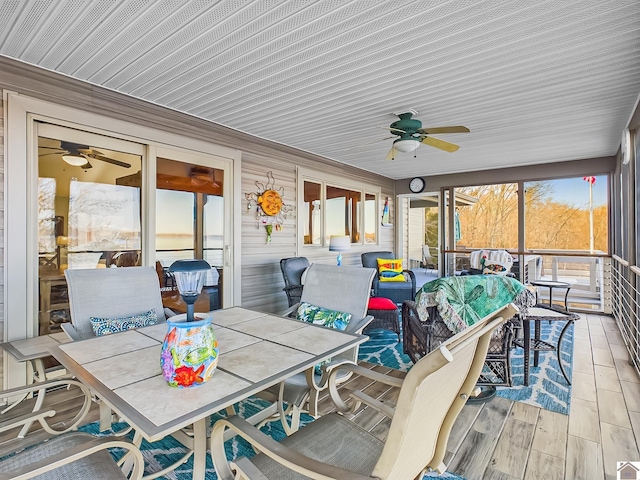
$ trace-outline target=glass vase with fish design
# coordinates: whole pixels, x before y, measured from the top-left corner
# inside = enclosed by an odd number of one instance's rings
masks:
[[[217,365],[219,352],[218,344],[212,323],[212,319],[210,315],[205,318],[199,317],[196,313],[196,321],[191,322],[167,320],[168,330],[162,346],[160,363],[163,375],[170,386],[180,388],[198,386],[210,380]]]

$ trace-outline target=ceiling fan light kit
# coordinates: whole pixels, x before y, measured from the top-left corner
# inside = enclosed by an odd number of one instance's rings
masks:
[[[420,145],[420,141],[411,139],[399,139],[394,141],[393,148],[399,151],[404,153],[408,153],[413,151],[417,149]]]
[[[82,166],[88,164],[87,160],[84,156],[80,155],[72,154],[64,154],[66,155],[62,155],[63,160],[68,164],[74,166]]]

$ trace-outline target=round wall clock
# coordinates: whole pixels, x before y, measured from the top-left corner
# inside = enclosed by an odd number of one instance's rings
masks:
[[[426,185],[425,180],[421,177],[415,177],[410,181],[409,186],[410,189],[412,193],[420,193],[424,190]]]

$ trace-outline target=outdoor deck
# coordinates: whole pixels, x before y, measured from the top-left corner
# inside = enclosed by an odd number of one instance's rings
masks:
[[[465,408],[456,423],[449,441],[448,469],[470,480],[479,479],[507,480],[522,479],[530,480],[579,479],[615,479],[616,461],[639,461],[638,440],[640,436],[640,379],[627,362],[626,349],[612,317],[584,313],[576,324],[571,414],[567,416],[498,397],[483,405],[470,405]],[[351,419],[381,438],[387,435],[389,421],[364,408]],[[46,437],[41,431],[34,431],[24,440],[7,440],[8,433],[0,434],[0,457],[29,443],[37,443]],[[356,377],[342,387],[356,386],[379,398],[394,402],[394,394],[378,384],[370,384],[361,377]],[[74,402],[66,391],[47,396],[48,401],[64,405],[62,413],[72,411]],[[331,404],[326,396],[321,403],[321,413],[331,411]],[[389,368],[365,364],[379,371],[388,372]],[[97,419],[97,407],[90,414],[90,422]],[[400,371],[393,375],[403,376]]]

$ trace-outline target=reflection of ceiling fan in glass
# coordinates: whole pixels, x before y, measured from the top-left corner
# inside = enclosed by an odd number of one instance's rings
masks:
[[[89,160],[97,160],[109,163],[124,168],[130,168],[131,164],[106,156],[100,151],[92,148],[88,146],[65,141],[60,141],[60,147],[39,147],[39,149],[54,150],[54,151],[38,155],[41,157],[49,155],[62,155],[63,160],[70,165],[80,167],[84,169],[93,168]]]

